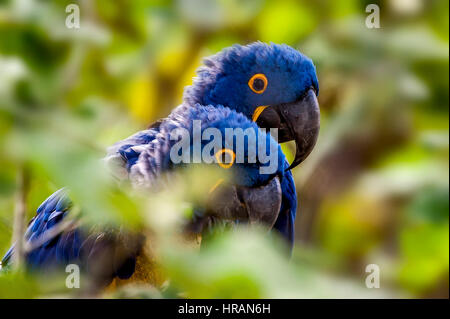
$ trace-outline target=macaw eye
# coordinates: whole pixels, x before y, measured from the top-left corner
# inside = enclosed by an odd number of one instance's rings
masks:
[[[236,156],[233,150],[225,148],[220,150],[215,153],[215,157],[218,164],[223,168],[227,169],[231,167],[234,163],[235,158]],[[229,157],[228,159],[226,158]]]
[[[258,94],[262,94],[266,89],[268,84],[268,81],[265,75],[261,73],[259,73],[254,75],[250,78],[250,79],[248,83],[249,86],[252,91]]]

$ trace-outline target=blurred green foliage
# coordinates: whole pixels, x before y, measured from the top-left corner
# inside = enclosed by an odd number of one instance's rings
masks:
[[[113,296],[154,297],[388,297],[392,296],[448,297],[449,237],[449,164],[448,112],[449,100],[448,1],[384,1],[202,0],[142,1],[62,1],[15,0],[0,2],[0,187],[0,252],[5,252],[11,241],[17,170],[27,170],[31,176],[27,197],[27,215],[31,218],[39,204],[55,190],[67,185],[73,199],[93,222],[105,221],[163,230],[158,236],[170,237],[177,213],[189,211],[186,198],[201,197],[181,182],[175,193],[156,196],[134,196],[112,184],[100,161],[107,146],[145,127],[154,120],[167,114],[180,103],[184,86],[189,85],[202,58],[234,43],[244,44],[256,40],[289,44],[311,57],[316,64],[319,76],[322,129],[316,149],[306,161],[294,171],[300,203],[296,225],[298,238],[293,261],[289,263],[278,253],[280,244],[257,232],[241,231],[224,235],[200,254],[179,246],[169,239],[161,241],[162,262],[172,280],[170,286],[159,290],[137,287],[119,292]],[[41,284],[39,278],[27,278],[19,274],[0,275],[0,297],[33,297],[64,293]],[[365,264],[377,263],[381,269],[381,290],[365,289]],[[376,2],[381,8],[381,29],[365,28],[365,5]],[[81,11],[81,29],[67,29],[65,6],[73,2],[79,4]],[[292,158],[292,144],[283,146],[288,158]]]

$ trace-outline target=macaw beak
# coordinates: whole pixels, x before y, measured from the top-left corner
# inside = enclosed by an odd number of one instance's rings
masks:
[[[273,128],[278,128],[278,142],[281,143],[293,140],[296,142],[296,152],[294,160],[289,167],[288,170],[293,168],[300,164],[310,154],[316,143],[320,126],[320,111],[315,89],[311,87],[301,98],[293,102],[267,106],[257,108],[253,116],[253,120],[257,123],[259,127],[268,129]]]
[[[249,187],[229,185],[220,185],[211,192],[206,214],[210,218],[208,222],[223,221],[248,223],[251,225],[260,225],[268,229],[272,228],[278,216],[280,210],[282,197],[279,177],[275,176],[265,185],[257,187]]]

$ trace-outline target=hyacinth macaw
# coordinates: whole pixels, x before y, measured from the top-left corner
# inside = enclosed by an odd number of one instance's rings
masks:
[[[148,186],[155,182],[163,171],[175,168],[167,156],[170,144],[165,133],[177,126],[189,128],[189,121],[197,119],[208,126],[214,125],[238,127],[257,124],[260,128],[278,128],[278,142],[294,140],[296,144],[296,156],[291,166],[278,148],[280,162],[276,174],[272,176],[260,174],[255,165],[233,166],[233,171],[243,170],[243,174],[237,174],[236,186],[253,188],[255,194],[262,189],[267,196],[254,196],[252,201],[254,208],[261,210],[259,217],[278,231],[292,244],[294,237],[294,225],[297,203],[294,181],[290,170],[304,160],[315,145],[319,128],[319,110],[317,101],[318,83],[314,65],[310,59],[287,45],[269,45],[258,42],[245,46],[233,46],[205,60],[204,65],[197,72],[198,76],[192,85],[186,88],[182,105],[173,110],[167,118],[157,121],[146,130],[138,133],[118,143],[109,149],[107,160],[122,167],[122,174],[138,186]],[[38,266],[59,258],[65,261],[75,258],[84,258],[86,266],[99,277],[110,278],[114,276],[128,278],[134,271],[136,256],[139,252],[142,239],[138,236],[111,231],[99,237],[97,233],[90,234],[78,229],[65,231],[27,255],[28,264]],[[62,191],[54,194],[42,204],[27,230],[26,239],[30,242],[64,219],[71,206]],[[220,212],[234,212],[233,218],[239,221],[236,205],[242,198],[235,189],[228,202],[232,208],[226,207]],[[107,260],[106,266],[110,271],[104,271],[105,265],[88,266],[93,260]],[[3,259],[3,265],[11,258],[12,248]],[[271,182],[275,175],[279,180],[279,193],[277,183]],[[262,212],[264,207],[270,207],[269,213]],[[274,221],[261,215],[276,217]],[[279,201],[277,196],[268,196],[273,193],[280,194]],[[219,119],[213,125],[209,119]],[[222,214],[210,212],[210,216]],[[263,197],[269,198],[270,202],[264,201]],[[111,258],[97,258],[101,255]]]
[[[296,155],[291,165],[284,163],[286,169],[292,169],[303,161],[313,149],[317,139],[320,125],[319,116],[319,107],[317,99],[319,87],[315,66],[311,60],[303,54],[287,45],[267,44],[260,42],[256,42],[246,46],[236,45],[225,49],[215,55],[204,60],[204,65],[199,68],[193,85],[187,87],[184,93],[182,105],[172,111],[170,117],[185,117],[186,110],[207,105],[227,107],[243,114],[249,119],[256,122],[261,128],[278,128],[278,139],[280,143],[294,140],[296,144]],[[289,170],[282,186],[283,199],[279,216],[273,229],[279,232],[286,238],[292,250],[294,239],[294,224],[297,207],[297,196],[293,177]],[[157,133],[159,124],[165,120],[161,119],[149,127]]]
[[[189,146],[191,150],[195,142],[193,131],[193,119],[200,121],[202,135],[204,130],[214,128],[221,132],[220,151],[227,150],[236,153],[235,142],[227,140],[226,129],[231,128],[252,129],[255,133],[246,141],[243,162],[234,162],[230,167],[226,167],[232,175],[232,184],[225,185],[212,203],[203,208],[204,215],[196,216],[189,226],[203,230],[216,222],[224,221],[266,225],[269,229],[273,227],[278,215],[282,202],[281,185],[285,177],[285,158],[279,145],[268,132],[258,136],[259,128],[256,123],[250,121],[242,114],[225,107],[206,106],[191,109],[182,118],[170,117],[160,124],[156,138],[152,129],[142,131],[110,148],[106,161],[115,171],[116,176],[124,177],[123,172],[127,171],[126,178],[136,187],[150,190],[164,177],[162,173],[180,170],[192,164],[174,163],[169,152],[179,139],[169,139],[170,133],[179,128],[186,129],[190,134]],[[71,203],[64,189],[56,192],[41,204],[36,215],[30,222],[25,234],[26,245],[33,248],[26,253],[26,263],[29,268],[42,271],[75,263],[88,275],[95,287],[102,287],[107,284],[114,278],[126,279],[133,275],[144,240],[143,235],[129,232],[123,229],[86,228],[76,223],[66,223],[70,213]],[[258,161],[258,152],[263,151],[267,154],[275,149],[276,169],[270,174],[261,173],[260,168],[266,165]],[[256,149],[256,162],[249,161],[249,144],[258,145],[258,138],[264,138],[264,149]],[[2,265],[7,265],[14,251],[13,246],[2,259]],[[200,144],[202,153],[209,142],[203,139]],[[208,149],[212,157],[216,155],[214,147]],[[220,165],[220,159],[216,161],[206,165]],[[225,147],[232,145],[232,150]]]

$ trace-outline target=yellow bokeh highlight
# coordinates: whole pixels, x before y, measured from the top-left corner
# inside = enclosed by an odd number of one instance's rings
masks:
[[[140,122],[147,123],[154,117],[156,105],[156,89],[153,81],[150,75],[146,74],[141,74],[127,86],[125,93],[126,97],[125,98],[127,107],[129,108],[130,112],[134,118]]]

